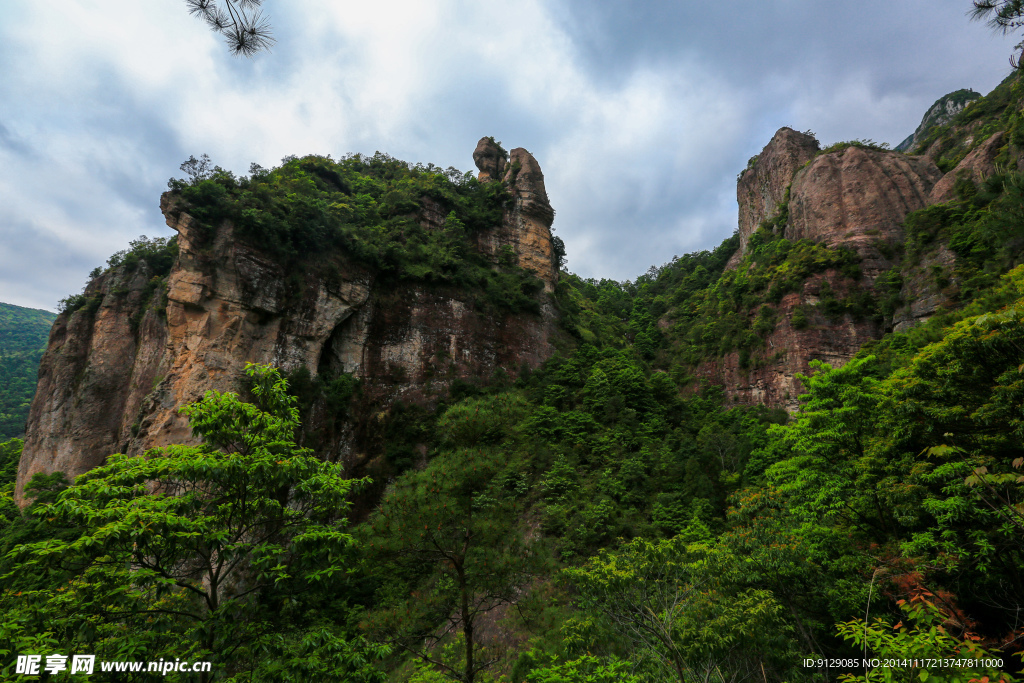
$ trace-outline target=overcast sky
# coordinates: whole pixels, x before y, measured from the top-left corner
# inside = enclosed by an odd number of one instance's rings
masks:
[[[170,236],[158,209],[159,196],[186,157],[208,153],[215,163],[243,175],[253,161],[270,168],[286,155],[386,152],[401,159],[470,170],[474,145],[484,134],[533,152],[544,170],[550,200],[557,212],[555,230],[567,243],[569,268],[583,276],[630,279],[678,254],[715,247],[736,228],[735,176],[781,125],[814,132],[823,144],[859,137],[895,144],[912,132],[933,100],[960,87],[987,93],[1009,73],[1007,59],[1019,37],[997,35],[966,17],[969,0],[743,0],[728,3],[673,0],[380,0],[376,2],[265,0],[278,42],[273,51],[250,60],[231,57],[220,39],[187,13],[183,0],[60,0],[1,0],[0,5],[0,301],[53,310],[61,297],[80,291],[90,270],[137,235]]]

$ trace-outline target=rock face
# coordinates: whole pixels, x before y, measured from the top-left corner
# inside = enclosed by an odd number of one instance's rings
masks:
[[[500,368],[514,376],[522,366],[536,367],[554,352],[549,339],[556,330],[556,315],[548,296],[543,297],[540,314],[485,313],[477,309],[470,293],[413,285],[386,285],[375,283],[374,274],[338,253],[330,281],[309,273],[291,274],[258,251],[234,239],[232,226],[226,222],[201,246],[193,217],[179,210],[172,195],[165,194],[160,205],[170,227],[178,232],[179,256],[167,280],[166,318],[146,306],[150,276],[143,265],[133,273],[114,268],[92,282],[85,293],[93,304],[57,317],[40,370],[39,385],[30,410],[26,439],[18,474],[16,499],[24,505],[23,486],[34,474],[61,471],[71,478],[101,464],[111,452],[140,453],[153,446],[194,442],[186,420],[176,412],[179,406],[200,399],[207,390],[240,391],[246,362],[271,363],[289,372],[305,366],[314,375],[322,371],[349,372],[362,380],[361,411],[378,415],[396,402],[430,403],[445,393],[452,380],[489,376]],[[496,254],[507,245],[552,288],[557,274],[551,268],[550,211],[538,162],[524,150],[513,150],[514,200],[488,243]],[[367,457],[356,433],[348,429],[322,445],[320,456],[356,465]],[[437,211],[424,201],[419,219],[428,228]]]
[[[694,370],[693,376],[722,386],[730,401],[749,405],[763,404],[774,407],[782,407],[791,412],[798,409],[798,396],[805,391],[795,374],[811,374],[809,362],[817,359],[838,368],[850,360],[865,342],[879,338],[884,330],[870,320],[854,321],[848,317],[837,323],[830,321],[811,307],[818,302],[820,290],[827,283],[836,297],[843,298],[855,284],[832,269],[807,279],[801,292],[788,293],[775,308],[779,319],[775,329],[766,339],[768,363],[747,368],[741,366],[739,353],[734,351],[715,362],[706,362]],[[807,313],[807,327],[795,329],[790,321],[798,305]]]
[[[795,173],[816,155],[819,149],[818,141],[812,136],[784,127],[779,130],[747,169],[741,173],[737,183],[737,199],[739,206],[739,227],[740,247],[738,255],[745,253],[748,240],[762,221],[773,216],[785,198],[786,192]],[[738,263],[738,256],[731,266],[732,268]]]
[[[853,145],[822,155],[815,139],[786,128],[779,130],[755,161],[739,177],[737,187],[740,246],[726,267],[739,268],[750,238],[760,222],[773,216],[788,196],[788,219],[780,231],[787,240],[807,239],[830,246],[854,249],[861,258],[862,281],[856,283],[831,270],[807,279],[801,292],[787,294],[774,308],[779,323],[767,339],[767,361],[744,369],[736,352],[696,368],[694,375],[721,385],[733,401],[751,404],[762,403],[795,409],[802,389],[794,375],[809,372],[809,360],[822,360],[834,366],[844,365],[865,342],[881,337],[887,330],[875,321],[846,319],[830,322],[814,310],[820,288],[827,282],[835,297],[842,300],[855,286],[873,291],[876,276],[897,264],[894,259],[904,238],[902,224],[908,213],[952,198],[955,180],[962,175],[976,182],[993,170],[993,161],[1004,140],[999,132],[969,154],[952,172],[944,175],[930,158]],[[930,273],[935,268],[951,270],[954,256],[946,249],[940,249],[912,273],[904,274],[902,298],[908,303],[889,323],[900,331],[928,317],[947,303],[949,292],[937,290]],[[798,306],[810,320],[798,330],[788,322]]]
[[[84,293],[93,303],[71,315],[59,314],[51,330],[46,352],[41,361],[37,390],[31,406],[24,450],[19,469],[16,495],[20,498],[24,484],[34,473],[62,471],[77,475],[102,463],[106,455],[119,450],[145,397],[151,390],[163,368],[168,329],[156,316],[146,313],[139,322],[136,317],[143,307],[143,297],[148,275],[144,267],[132,274],[112,271],[94,280]]]
[[[923,157],[911,157],[895,152],[851,146],[833,153],[818,156],[807,166],[798,171],[792,179],[788,222],[784,234],[787,239],[810,239],[832,247],[845,246],[854,249],[864,260],[862,266],[866,274],[872,277],[893,264],[881,253],[887,249],[879,244],[893,245],[903,240],[901,223],[909,212],[926,207],[929,203],[929,194],[943,175],[930,160]]]
[[[503,149],[494,141],[493,137],[483,137],[478,143],[473,154],[473,160],[479,171],[478,179],[482,182],[501,179],[506,163],[506,155]]]
[[[500,259],[502,246],[510,246],[519,266],[532,271],[543,281],[545,292],[553,292],[558,278],[558,266],[554,253],[551,230],[554,214],[546,193],[543,174],[537,161],[526,149],[518,148],[511,150],[509,164],[505,164],[504,151],[490,138],[481,138],[473,156],[479,170],[478,179],[482,182],[489,182],[498,178],[498,174],[505,170],[501,178],[512,197],[512,204],[505,210],[502,225],[478,234],[478,249],[494,257]]]
[[[979,183],[986,177],[995,172],[995,159],[999,153],[1000,149],[1005,143],[1005,134],[998,131],[969,153],[955,168],[940,179],[933,188],[929,196],[929,204],[943,203],[955,198],[954,186],[958,179],[963,178]]]

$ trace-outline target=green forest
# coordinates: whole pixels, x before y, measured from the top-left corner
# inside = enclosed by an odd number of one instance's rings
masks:
[[[35,390],[39,363],[46,346],[49,330],[57,314],[46,311],[0,303],[0,440],[23,436],[29,406]]]
[[[301,445],[318,395],[343,420],[360,398],[360,382],[348,375],[324,381],[250,364],[244,393],[216,393],[181,408],[202,445],[157,448],[138,458],[112,453],[105,464],[69,482],[59,473],[32,479],[24,511],[13,503],[20,439],[0,443],[0,662],[5,680],[13,680],[16,653],[88,653],[104,660],[210,660],[211,673],[170,672],[166,681],[333,681],[419,683],[585,683],[871,681],[984,683],[1019,680],[1024,634],[1024,174],[1004,163],[980,185],[962,178],[954,201],[909,214],[892,270],[868,284],[856,252],[783,237],[787,206],[762,224],[738,268],[725,269],[739,241],[674,259],[629,282],[584,279],[564,271],[554,296],[567,343],[536,371],[511,368],[475,382],[456,381],[435,409],[397,403],[380,416],[384,467],[358,479]],[[494,267],[471,248],[473,233],[494,224],[508,198],[501,184],[379,156],[293,159],[242,178],[195,160],[188,180],[171,181],[171,190],[211,235],[229,219],[237,235],[284,262],[330,274],[332,249],[388,278],[465,289],[484,311],[537,312],[541,287],[513,262]],[[698,364],[736,352],[742,369],[755,369],[776,352],[764,340],[780,322],[777,303],[820,273],[839,274],[853,285],[794,311],[789,323],[798,329],[866,319],[891,330],[903,280],[923,268],[939,245],[957,255],[952,270],[928,271],[937,287],[960,283],[948,306],[920,325],[867,344],[842,368],[813,361],[796,413],[730,401],[721,387],[695,378]],[[928,139],[941,142],[940,166],[969,152],[965,125],[1007,131],[1006,159],[1021,151],[1021,82],[1014,76]],[[173,243],[139,241],[107,267],[135,268],[142,259],[173,259]],[[432,232],[415,225],[424,196],[448,211],[443,228]],[[87,680],[145,681],[148,674],[96,674]],[[89,303],[88,290],[63,306],[68,316]],[[411,457],[415,443],[426,445],[425,463]],[[47,680],[86,680],[64,671]]]

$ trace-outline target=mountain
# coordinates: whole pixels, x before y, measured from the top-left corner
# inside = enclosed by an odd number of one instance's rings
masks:
[[[969,89],[961,89],[948,94],[940,98],[929,108],[915,132],[906,138],[893,149],[897,151],[905,152],[915,149],[934,127],[945,125],[969,104],[981,98],[981,94]]]
[[[132,453],[193,438],[176,408],[211,389],[240,391],[245,362],[272,362],[309,387],[310,441],[322,455],[360,467],[422,451],[422,443],[386,446],[367,415],[391,415],[394,404],[433,407],[454,385],[503,373],[511,378],[546,361],[560,344],[596,338],[584,321],[573,321],[568,282],[556,293],[559,241],[549,232],[553,217],[538,162],[522,148],[508,153],[488,137],[473,152],[478,178],[397,161],[385,155],[334,160],[311,156],[241,179],[221,170],[178,184],[161,198],[161,210],[178,237],[165,245],[139,244],[115,259],[57,319],[30,418],[18,489],[36,472],[84,472],[115,451]],[[739,239],[721,271],[701,273],[706,286],[672,294],[652,314],[641,339],[658,340],[655,362],[697,388],[703,380],[721,386],[730,402],[797,410],[801,380],[816,359],[840,366],[887,332],[905,330],[962,303],[964,278],[956,249],[942,243],[909,244],[907,217],[944,204],[993,177],[1017,121],[1005,117],[1013,76],[988,97],[945,117],[969,99],[967,91],[942,98],[942,117],[929,110],[925,154],[912,156],[857,140],[822,148],[814,137],[783,127],[738,177]],[[357,382],[360,396],[341,418],[325,408],[330,385]]]
[[[0,303],[0,441],[23,435],[30,402],[34,393],[39,362],[46,347],[49,331],[56,316],[53,312]]]
[[[244,392],[246,363],[270,363],[293,375],[294,385],[306,387],[311,441],[323,456],[357,467],[412,455],[395,451],[417,447],[382,443],[380,431],[387,421],[369,419],[400,405],[435,405],[454,383],[501,373],[512,378],[551,356],[557,316],[552,297],[558,276],[558,243],[549,231],[553,216],[538,162],[522,148],[507,153],[491,139],[483,138],[474,153],[480,179],[435,167],[413,167],[384,155],[336,160],[310,156],[240,181],[224,170],[179,184],[161,198],[161,210],[177,236],[169,241],[137,241],[130,250],[117,255],[57,317],[42,364],[18,479],[18,493],[33,474],[62,471],[72,477],[100,464],[111,452],[140,453],[153,446],[192,442],[192,432],[177,407],[211,390]],[[328,409],[338,393],[359,385],[349,419]]]
[[[174,650],[214,663],[216,677],[254,680],[537,681],[815,681],[848,678],[1003,680],[1019,666],[1024,465],[1024,133],[1019,118],[1024,86],[1018,74],[928,132],[910,155],[858,140],[827,145],[789,128],[780,129],[738,177],[739,229],[717,248],[675,258],[631,281],[585,279],[560,270],[562,250],[537,159],[483,137],[473,154],[477,176],[375,157],[304,157],[244,178],[200,168],[163,194],[161,206],[175,239],[135,241],[61,308],[43,358],[14,491],[15,440],[0,447],[0,635],[35,651],[80,651],[155,660]],[[956,660],[956,673],[931,663]],[[61,478],[88,471],[69,486]]]

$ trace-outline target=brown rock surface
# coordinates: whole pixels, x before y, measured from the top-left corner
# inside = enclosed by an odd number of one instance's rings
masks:
[[[513,376],[522,365],[536,367],[554,351],[548,339],[555,331],[555,309],[545,297],[539,315],[481,313],[469,293],[405,284],[378,286],[369,271],[348,261],[342,253],[333,256],[334,276],[326,280],[311,272],[289,273],[263,254],[233,239],[231,224],[223,223],[212,238],[203,240],[191,216],[180,211],[170,193],[160,203],[169,226],[178,232],[179,256],[167,279],[166,318],[144,306],[145,289],[150,277],[142,266],[133,275],[115,268],[91,283],[86,293],[99,304],[57,317],[41,366],[39,386],[30,410],[25,447],[19,468],[15,498],[23,505],[23,487],[34,473],[63,471],[71,478],[101,464],[111,452],[139,453],[153,446],[195,442],[187,423],[177,412],[181,405],[200,399],[207,390],[241,391],[246,362],[271,363],[288,372],[305,366],[313,374],[326,370],[350,372],[363,380],[362,410],[380,414],[396,400],[427,403],[437,400],[455,378],[488,377],[500,367]],[[524,150],[515,150],[521,177],[514,178],[514,202],[493,232],[516,250],[523,265],[534,268],[553,287],[549,229],[551,213],[537,162]],[[348,428],[318,450],[321,456],[351,464],[358,462],[358,435]],[[440,216],[435,207],[426,206],[419,219],[429,227]]]
[[[503,246],[510,246],[518,260],[518,265],[532,271],[543,281],[545,292],[553,292],[558,279],[558,270],[553,248],[551,228],[554,217],[554,211],[549,202],[540,165],[528,150],[517,148],[510,152],[510,163],[506,166],[502,179],[512,197],[512,203],[505,209],[501,226],[478,233],[477,242],[479,250],[497,259]],[[484,180],[492,167],[492,157],[488,155],[479,155],[480,180]],[[482,138],[477,147],[477,153],[483,148],[496,147],[490,138]],[[475,151],[474,160],[479,158]]]
[[[1006,140],[1003,132],[997,132],[969,153],[954,169],[947,173],[935,184],[929,195],[929,204],[943,203],[955,199],[954,186],[958,178],[963,177],[979,183],[986,177],[995,172],[995,159]]]
[[[893,244],[902,241],[903,235],[901,224],[908,212],[927,207],[929,194],[942,175],[938,168],[927,158],[906,156],[900,153],[852,146],[836,152],[818,156],[809,165],[797,172],[792,182],[789,210],[789,222],[785,230],[785,237],[792,240],[806,238],[832,247],[845,246],[856,250],[863,259],[862,269],[870,277],[892,265],[879,248],[878,241]]]
[[[72,314],[60,314],[52,327],[46,352],[41,361],[37,389],[31,406],[23,455],[19,468],[16,494],[19,498],[25,483],[37,472],[50,473],[62,470],[72,477],[102,463],[106,455],[119,449],[145,396],[150,390],[161,369],[162,354],[151,352],[164,346],[166,331],[154,315],[146,313],[136,326],[135,319],[141,308],[148,272],[142,267],[134,273],[109,272],[93,281],[84,293],[92,302]]]
[[[505,153],[492,137],[482,137],[478,143],[473,153],[473,161],[479,170],[478,179],[481,183],[501,179],[506,165]]]
[[[750,236],[762,221],[773,216],[784,199],[786,190],[797,171],[817,153],[820,145],[813,136],[804,134],[784,126],[777,131],[771,140],[762,150],[752,165],[741,173],[737,183],[737,199],[739,206],[739,225],[740,247],[730,267],[734,267],[745,250]]]
[[[795,374],[810,374],[810,360],[821,360],[835,367],[842,366],[854,356],[864,342],[881,337],[882,329],[872,321],[854,321],[848,316],[837,322],[831,321],[810,307],[819,301],[818,295],[823,282],[828,282],[837,298],[846,296],[854,284],[833,270],[808,278],[801,292],[787,294],[775,308],[779,322],[766,339],[767,348],[761,353],[762,359],[753,359],[748,368],[740,367],[738,352],[732,352],[717,361],[704,363],[694,371],[694,376],[721,385],[730,401],[750,405],[762,403],[769,406],[785,408],[791,412],[798,408],[798,396],[806,391]],[[809,325],[803,329],[795,329],[789,322],[795,309],[800,305],[804,306]]]

